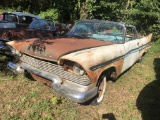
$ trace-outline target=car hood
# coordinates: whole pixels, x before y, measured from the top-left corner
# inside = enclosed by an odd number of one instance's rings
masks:
[[[50,60],[54,61],[58,61],[59,58],[64,55],[70,53],[77,51],[91,48],[100,46],[104,46],[114,44],[110,42],[105,42],[92,39],[87,39],[69,38],[57,38],[42,40],[37,38],[33,38],[23,41],[14,41],[8,42],[8,44],[14,47],[19,51],[23,53],[30,54],[28,55],[35,56],[41,58]]]

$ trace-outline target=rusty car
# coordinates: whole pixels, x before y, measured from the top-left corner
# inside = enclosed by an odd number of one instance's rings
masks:
[[[2,38],[10,40],[10,41],[15,40],[20,40],[29,38],[40,37],[47,37],[51,36],[52,37],[55,33],[56,32],[55,27],[55,22],[53,20],[49,19],[36,19],[34,20],[33,20],[29,26],[30,27],[24,28],[26,27],[22,28],[18,28],[16,27],[16,23],[12,22],[0,21],[0,38]]]
[[[21,41],[12,41],[7,43],[15,57],[16,60],[8,63],[8,68],[16,73],[22,73],[27,72],[32,75],[34,79],[43,83],[49,86],[57,93],[71,100],[81,104],[87,103],[93,105],[97,105],[103,100],[107,81],[117,79],[117,77],[129,68],[136,62],[140,62],[143,56],[149,49],[152,36],[152,32],[144,37],[140,37],[137,32],[136,27],[131,25],[127,25],[121,22],[108,21],[98,20],[81,20],[76,23],[68,33],[64,36],[56,36],[51,39],[46,39],[34,38]]]
[[[69,31],[69,29],[65,27],[62,27],[63,24],[61,23],[56,23],[51,19],[37,19],[33,20],[30,24],[29,27],[25,28],[17,28],[16,23],[12,22],[2,21],[0,21],[0,38],[7,39],[11,41],[14,40],[20,40],[24,39],[33,38],[38,37],[36,38],[49,37],[57,36],[61,36],[63,35]]]
[[[15,23],[14,22],[0,21],[0,53],[2,54],[9,55],[13,55],[8,51],[10,51],[6,44],[5,43],[9,41],[15,40],[17,41],[32,38],[39,38],[43,39],[48,38],[52,38],[54,36],[60,35],[62,34],[58,32],[60,31],[56,28],[55,22],[51,19],[36,19],[32,21],[28,28],[17,28]]]

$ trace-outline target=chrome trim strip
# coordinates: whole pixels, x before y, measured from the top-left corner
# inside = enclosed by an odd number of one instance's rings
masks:
[[[123,55],[112,59],[104,62],[90,67],[90,71],[91,69],[92,71],[102,67],[110,64],[114,62],[125,58],[131,54],[139,51],[144,49],[148,47],[147,45],[150,43],[147,43],[137,48],[131,50],[125,54]]]

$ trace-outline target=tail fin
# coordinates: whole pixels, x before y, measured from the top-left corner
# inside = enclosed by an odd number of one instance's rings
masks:
[[[153,33],[151,33],[146,36],[146,37],[149,43],[151,41]]]

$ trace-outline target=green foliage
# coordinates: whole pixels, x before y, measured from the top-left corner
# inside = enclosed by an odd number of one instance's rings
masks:
[[[57,104],[58,102],[56,97],[55,97],[51,98],[52,105],[53,104]]]
[[[2,8],[4,9],[0,9],[0,14],[2,14],[4,12],[14,11],[12,9],[8,8]]]
[[[58,1],[52,0],[40,0],[8,0],[1,0],[0,3],[0,8],[1,6],[0,12],[7,11],[24,11],[35,14],[38,14],[44,18],[47,17],[51,18],[56,21],[58,22],[69,23],[73,23],[78,20],[81,19],[99,19],[115,21],[122,21],[127,24],[131,24],[136,26],[138,30],[141,34],[145,35],[152,32],[153,34],[154,39],[156,39],[160,37],[159,31],[160,27],[160,4],[159,0],[151,0],[153,1],[147,0],[72,0],[74,1],[68,0],[56,0]]]
[[[158,36],[158,31],[160,28],[160,7],[159,9],[160,3],[159,4],[158,0],[151,1],[147,0],[140,0],[140,2],[139,3],[135,2],[132,2],[132,5],[129,6],[127,10],[122,10],[121,14],[122,12],[123,16],[126,12],[127,13],[126,17],[124,17],[123,21],[133,25],[137,26],[137,28],[141,33],[142,34],[154,33],[153,38],[154,36],[154,39],[160,38]]]
[[[58,21],[58,13],[57,9],[48,9],[47,11],[43,12],[44,11],[40,12],[39,16],[41,16],[43,18],[50,18],[54,20],[54,21]]]
[[[145,35],[152,32],[153,34],[154,32],[153,38],[156,39],[160,37],[159,31],[160,27],[160,10],[159,5],[160,7],[160,2],[157,0],[149,1],[151,0],[138,0],[140,1],[132,0],[124,0],[126,1],[118,0],[100,0],[102,1],[94,0],[88,0],[84,6],[86,9],[88,15],[89,16],[85,18],[91,18],[108,20],[117,21],[122,21],[127,24],[131,24],[136,26],[138,30],[141,34]]]

